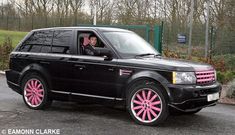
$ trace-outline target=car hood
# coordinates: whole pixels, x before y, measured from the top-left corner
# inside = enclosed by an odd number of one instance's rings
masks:
[[[197,71],[210,70],[215,69],[210,65],[202,63],[194,62],[193,62],[185,60],[179,60],[167,58],[159,57],[155,58],[144,58],[132,59],[128,59],[128,63],[135,64],[145,67],[147,66],[148,67],[160,69],[164,70],[177,71]]]

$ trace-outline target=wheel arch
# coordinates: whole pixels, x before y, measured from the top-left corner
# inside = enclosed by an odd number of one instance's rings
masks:
[[[19,78],[19,82],[18,80],[20,87],[22,84],[22,82],[24,78],[25,77],[29,74],[33,73],[37,73],[38,74],[44,79],[47,84],[50,90],[50,88],[52,88],[51,78],[50,74],[47,69],[46,69],[42,66],[38,64],[34,63],[36,64],[31,64],[27,66],[23,69]]]
[[[139,72],[135,74],[130,77],[125,85],[121,96],[125,99],[129,89],[131,88],[129,87],[131,87],[139,82],[147,81],[149,83],[153,82],[157,84],[162,88],[163,92],[163,94],[169,99],[167,100],[171,100],[171,96],[170,91],[168,87],[165,85],[169,83],[167,79],[166,79],[161,75],[158,73],[154,71],[142,71],[140,72]]]

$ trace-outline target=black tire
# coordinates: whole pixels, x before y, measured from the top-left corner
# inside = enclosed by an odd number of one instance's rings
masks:
[[[21,86],[22,90],[22,95],[24,102],[30,109],[39,110],[45,109],[49,107],[52,103],[52,101],[49,97],[49,95],[48,86],[46,82],[39,74],[35,73],[29,73],[31,74],[27,74],[22,80]],[[37,81],[34,86],[30,83],[36,82]],[[31,96],[26,96],[27,94],[31,94]],[[33,103],[32,100],[34,99],[35,99]],[[30,92],[27,90],[31,90]],[[33,86],[34,88],[31,87]],[[38,88],[35,87],[37,86]],[[30,88],[29,86],[30,84]],[[37,95],[41,95],[39,96]],[[41,96],[42,95],[42,98]]]
[[[136,83],[138,84],[133,85],[128,91],[127,96],[127,101],[126,106],[127,104],[127,109],[129,112],[129,113],[136,123],[143,125],[151,126],[159,124],[165,121],[169,114],[169,112],[167,102],[168,102],[166,97],[164,95],[161,88],[156,84]],[[140,94],[142,91],[142,97],[145,97],[146,100],[138,100],[143,104],[141,105],[136,105],[135,103],[138,97],[137,94]],[[149,100],[151,99],[156,95],[157,96],[153,101]],[[148,95],[147,96],[143,96],[143,92]],[[154,105],[152,104],[156,103],[158,102],[160,104]],[[157,111],[155,110],[157,108],[159,108],[161,109]],[[144,110],[142,114],[141,111],[143,109],[144,107]],[[153,109],[152,110],[152,106],[155,107],[155,109]],[[135,109],[139,107],[142,107],[138,110],[139,109]],[[154,113],[153,114],[152,111],[154,110]],[[153,115],[155,113],[156,115],[155,116]],[[150,116],[150,117],[148,116],[149,114]],[[147,115],[146,113],[147,111]]]

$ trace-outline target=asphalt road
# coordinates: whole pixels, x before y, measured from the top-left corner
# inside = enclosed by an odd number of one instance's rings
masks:
[[[165,123],[155,127],[151,127],[139,125],[134,122],[126,111],[120,110],[99,105],[82,105],[77,103],[65,102],[53,102],[51,108],[41,111],[30,110],[24,105],[22,97],[7,87],[5,76],[0,75],[0,134],[15,134],[18,129],[22,133],[26,134],[25,129],[27,129],[38,134],[45,134],[49,132],[48,130],[53,130],[54,134],[58,133],[62,135],[84,134],[88,134],[92,135],[97,134],[127,135],[140,134],[148,135],[167,134],[174,134],[178,135],[187,134],[201,134],[209,134],[207,135],[224,134],[235,135],[235,106],[229,105],[219,104],[216,106],[203,109],[203,110],[195,115],[188,115],[170,116]]]

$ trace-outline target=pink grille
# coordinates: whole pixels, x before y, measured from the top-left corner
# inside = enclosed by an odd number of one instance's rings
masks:
[[[209,84],[215,81],[215,74],[214,70],[208,70],[206,71],[196,71],[196,76],[198,85],[199,84],[203,84],[201,85]]]

